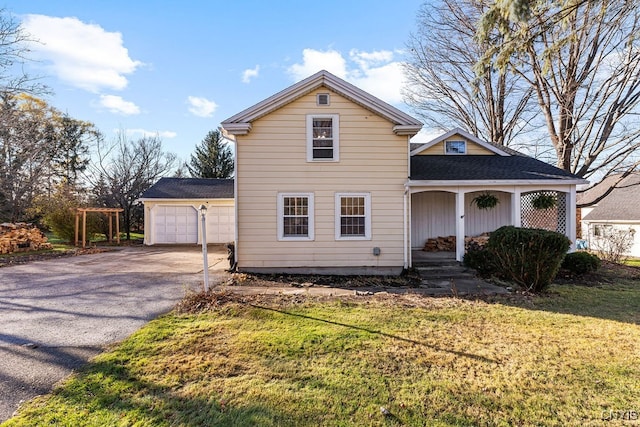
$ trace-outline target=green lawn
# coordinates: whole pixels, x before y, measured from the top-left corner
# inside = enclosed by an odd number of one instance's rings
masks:
[[[445,426],[560,426],[625,425],[640,412],[640,281],[628,279],[615,284],[552,286],[548,294],[540,297],[518,296],[484,301],[410,296],[356,297],[328,300],[294,297],[244,299],[223,294],[211,296],[215,309],[193,314],[171,313],[154,321],[102,356],[51,394],[38,398],[23,407],[19,415],[2,426],[64,425],[75,426],[297,426],[363,426],[374,425]]]
[[[625,264],[628,265],[638,267],[640,267],[640,259],[636,258],[637,259],[629,259],[625,261]]]

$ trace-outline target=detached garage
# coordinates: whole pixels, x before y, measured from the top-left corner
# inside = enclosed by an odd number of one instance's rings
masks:
[[[164,244],[201,244],[201,222],[199,218],[199,207],[203,205],[207,206],[206,222],[207,236],[207,243],[225,243],[234,242],[235,234],[234,179],[167,178],[161,178],[157,183],[144,193],[140,199],[144,204],[144,222],[145,226],[144,241],[145,245]]]

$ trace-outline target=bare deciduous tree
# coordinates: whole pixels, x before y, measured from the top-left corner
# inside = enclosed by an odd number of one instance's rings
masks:
[[[519,76],[508,72],[502,73],[488,66],[479,77],[475,75],[474,67],[491,45],[487,43],[478,43],[475,38],[477,21],[487,8],[481,1],[442,0],[436,3],[425,3],[419,11],[417,32],[409,40],[410,58],[405,67],[408,85],[405,91],[405,99],[425,121],[428,126],[442,130],[461,127],[482,138],[501,145],[507,145],[524,129],[531,118],[529,103],[532,92]],[[493,43],[499,43],[502,36],[495,30]]]
[[[114,144],[107,144],[101,137],[97,146],[97,160],[90,166],[92,185],[94,193],[98,202],[111,207],[115,205],[123,209],[123,226],[129,240],[132,227],[132,222],[136,207],[136,200],[161,177],[170,173],[175,166],[176,158],[174,154],[162,151],[162,140],[158,136],[150,137],[143,137],[136,140],[130,140],[124,131],[119,131]]]
[[[11,16],[6,9],[0,9],[0,92],[16,95],[20,93],[42,94],[49,90],[46,86],[24,72],[21,65],[28,60],[29,48],[29,44],[35,42]]]
[[[480,40],[488,41],[487,30],[492,28],[505,35],[507,43],[496,45],[478,63],[476,70],[482,70],[489,62],[502,69],[514,69],[527,80],[533,89],[548,136],[547,144],[552,146],[557,166],[595,182],[614,174],[619,174],[621,180],[640,166],[640,125],[637,120],[640,97],[640,6],[638,0],[604,1],[566,0],[558,2],[539,0],[512,0],[504,3],[526,7],[517,13],[517,7],[510,16],[504,8],[500,11],[493,9],[485,15],[479,27]]]

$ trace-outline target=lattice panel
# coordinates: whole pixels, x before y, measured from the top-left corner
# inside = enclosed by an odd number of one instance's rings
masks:
[[[566,224],[567,213],[566,198],[565,193],[554,191],[539,191],[537,192],[523,193],[521,196],[521,217],[522,227],[527,228],[536,228],[559,232],[566,235],[567,223]],[[540,195],[551,196],[556,198],[556,206],[546,209],[536,209],[534,206],[534,200]]]

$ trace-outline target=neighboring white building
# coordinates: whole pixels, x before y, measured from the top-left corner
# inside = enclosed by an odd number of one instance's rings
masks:
[[[587,242],[589,249],[596,250],[605,249],[614,232],[619,239],[620,235],[631,243],[629,249],[624,255],[640,257],[640,172],[628,176],[618,183],[614,189],[605,197],[593,205],[581,209],[582,223],[582,236]],[[620,176],[612,176],[584,192],[579,199],[579,204],[587,204],[592,202],[600,196],[618,180]]]

